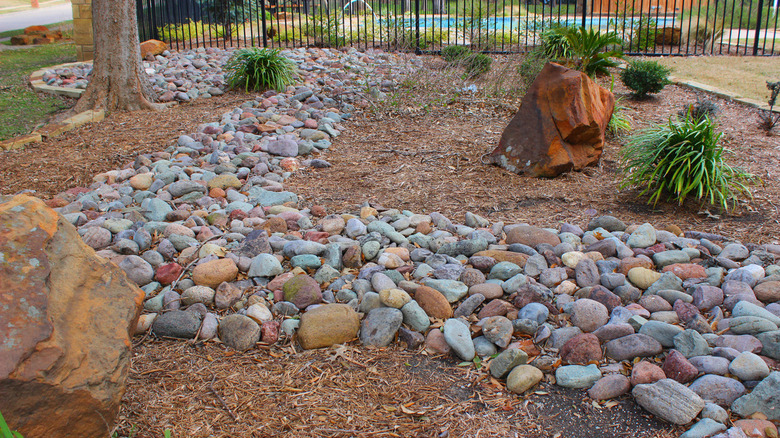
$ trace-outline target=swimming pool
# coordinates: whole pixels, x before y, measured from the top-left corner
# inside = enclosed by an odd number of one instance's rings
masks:
[[[496,30],[509,31],[542,29],[547,24],[551,22],[569,26],[578,26],[582,24],[582,17],[543,18],[539,16],[507,17],[492,17],[480,20],[467,17],[448,18],[443,17],[420,17],[419,24],[421,29],[433,28],[444,29],[454,29],[467,27],[477,27],[490,30]],[[589,27],[609,28],[615,29],[615,17],[586,17],[585,25]],[[674,18],[659,17],[651,19],[656,21],[658,28],[673,26]],[[403,19],[404,27],[416,27],[415,19]],[[639,18],[634,18],[633,22],[638,26]]]

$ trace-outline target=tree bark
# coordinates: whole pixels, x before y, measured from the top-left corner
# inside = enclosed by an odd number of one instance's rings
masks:
[[[163,105],[152,103],[155,99],[147,76],[142,69],[135,3],[133,0],[93,0],[92,6],[95,53],[92,75],[87,88],[74,108],[75,113],[91,109],[131,111],[147,109],[153,110],[162,109]]]

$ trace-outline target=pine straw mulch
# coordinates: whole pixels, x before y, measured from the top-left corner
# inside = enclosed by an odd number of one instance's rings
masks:
[[[490,377],[485,368],[457,367],[452,359],[428,356],[394,347],[382,350],[340,345],[330,349],[296,352],[290,345],[259,348],[245,353],[230,350],[220,344],[147,340],[136,347],[116,432],[123,437],[151,438],[162,436],[164,429],[170,429],[174,437],[545,437],[589,436],[594,438],[639,437],[670,438],[680,431],[653,419],[625,396],[608,407],[590,402],[582,391],[568,390],[544,383],[533,393],[523,397],[508,395],[503,384]]]

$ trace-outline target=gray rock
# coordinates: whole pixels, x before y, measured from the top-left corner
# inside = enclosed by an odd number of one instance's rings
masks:
[[[698,378],[690,385],[690,389],[695,392],[705,400],[709,401],[724,407],[728,407],[738,398],[747,392],[744,385],[735,379],[717,375],[712,375],[708,374]]]
[[[730,373],[743,381],[754,381],[761,380],[769,375],[770,371],[768,365],[758,355],[746,351],[741,353],[730,363],[729,368]]]
[[[450,318],[446,321],[443,328],[444,337],[446,342],[461,359],[467,361],[471,361],[476,354],[469,328],[466,324],[457,319]]]
[[[285,273],[279,261],[273,254],[261,253],[256,256],[252,259],[248,273],[248,277],[271,277]]]
[[[583,331],[577,327],[561,327],[553,330],[546,344],[547,348],[559,349],[568,341],[578,335],[583,333]]]
[[[729,371],[729,360],[722,357],[710,356],[697,356],[689,358],[689,362],[697,368],[700,373],[707,374],[726,375]]]
[[[632,360],[637,357],[645,357],[652,356],[659,354],[663,351],[663,346],[655,339],[647,335],[637,333],[612,340],[605,344],[606,356],[618,361],[627,360]]]
[[[626,244],[631,248],[645,248],[653,245],[656,241],[656,231],[652,225],[648,223],[645,223],[637,228],[629,237]]]
[[[769,420],[774,421],[780,420],[780,391],[777,390],[780,388],[780,372],[774,370],[770,375],[761,381],[753,390],[750,394],[742,396],[735,400],[731,406],[732,412],[743,417],[747,417],[757,412],[763,413]]]
[[[706,340],[701,334],[694,330],[690,329],[686,329],[674,337],[673,341],[675,349],[687,358],[698,356],[710,355],[711,349]]]
[[[153,267],[149,263],[139,256],[131,255],[124,258],[119,264],[119,266],[125,273],[130,280],[141,286],[145,285],[153,281],[155,272]]]
[[[774,331],[769,331],[757,334],[756,338],[762,343],[763,347],[761,354],[776,360],[780,360],[780,330],[776,330]]]
[[[592,332],[604,325],[609,321],[609,314],[607,308],[601,303],[587,298],[583,298],[574,302],[571,312],[571,322],[585,333]]]
[[[549,309],[544,305],[540,303],[529,303],[521,309],[518,313],[518,319],[527,319],[535,321],[538,325],[544,323],[549,315]]]
[[[705,403],[701,397],[685,386],[671,379],[663,379],[651,384],[641,384],[634,387],[632,394],[636,402],[646,410],[666,421],[674,424],[683,425],[692,421],[704,407]]]
[[[659,269],[664,267],[668,265],[680,263],[687,263],[691,260],[687,253],[681,250],[670,250],[656,253],[653,256],[653,260],[656,265]]]
[[[491,356],[497,352],[496,345],[491,342],[484,336],[478,336],[472,340],[474,347],[476,356],[483,357]]]
[[[674,347],[674,337],[683,332],[681,327],[659,321],[648,321],[640,328],[639,333],[650,336],[658,341],[663,346],[669,348]]]
[[[409,326],[414,331],[425,333],[430,326],[429,317],[416,301],[413,300],[401,307],[401,311],[403,315],[403,323]]]
[[[742,334],[749,334],[757,336],[760,333],[776,331],[778,328],[776,324],[764,318],[752,316],[742,316],[731,318],[728,322],[729,328],[733,333],[741,335]]]
[[[360,339],[363,344],[369,346],[384,347],[390,344],[394,338],[403,321],[403,313],[398,309],[386,307],[374,308],[369,312],[361,324]]]
[[[227,345],[237,350],[243,351],[251,349],[260,340],[261,334],[261,329],[257,322],[246,316],[237,314],[233,314],[225,317],[220,320],[218,332],[220,340]]]
[[[720,423],[724,424],[728,421],[729,417],[728,412],[723,408],[715,403],[707,402],[704,408],[701,413],[701,418],[708,418]]]
[[[595,364],[585,366],[579,365],[569,365],[558,367],[555,372],[556,382],[557,385],[568,388],[589,388],[602,377],[602,373]]]
[[[489,367],[491,375],[496,378],[504,378],[517,366],[527,363],[528,357],[524,351],[518,348],[509,348],[502,352],[489,363]]]
[[[750,316],[763,318],[768,320],[780,327],[780,318],[762,307],[747,301],[740,301],[732,308],[732,317]]]
[[[682,438],[707,438],[727,429],[725,425],[709,418],[703,418],[679,437]]]
[[[427,279],[422,283],[426,286],[433,288],[442,293],[449,303],[453,303],[458,301],[468,294],[468,286],[461,282],[456,280]]]
[[[195,337],[201,324],[201,320],[198,314],[179,310],[174,310],[158,315],[155,319],[152,325],[152,332],[159,337],[169,337],[176,338],[191,339]]]
[[[477,293],[469,297],[461,302],[461,303],[454,312],[454,318],[465,317],[471,315],[475,311],[477,307],[485,301],[485,296],[481,294]]]

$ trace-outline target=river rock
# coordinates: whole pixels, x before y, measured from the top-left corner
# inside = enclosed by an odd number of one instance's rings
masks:
[[[691,422],[704,407],[705,403],[701,397],[685,386],[671,379],[664,379],[655,383],[638,385],[633,389],[632,394],[637,403],[645,409],[664,420],[674,424],[683,425]]]
[[[360,328],[360,318],[353,308],[345,304],[325,304],[306,312],[301,316],[297,339],[303,349],[313,349],[327,347],[348,342],[356,337]]]

